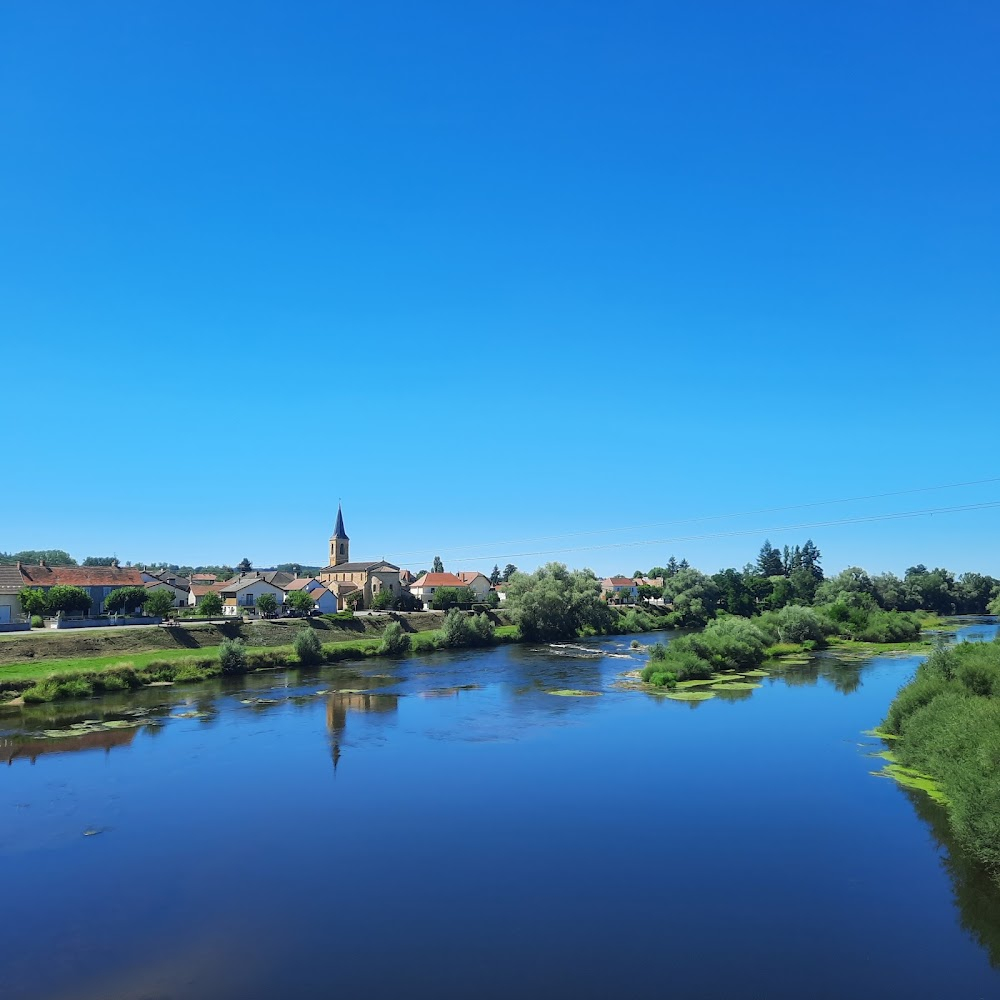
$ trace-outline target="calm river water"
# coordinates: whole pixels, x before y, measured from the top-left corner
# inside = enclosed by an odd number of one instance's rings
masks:
[[[259,676],[234,684],[153,689],[132,697],[0,716],[7,767],[0,777],[0,840],[4,909],[0,993],[11,998],[513,997],[994,998],[1000,995],[1000,897],[949,847],[941,815],[928,801],[872,774],[880,744],[862,733],[880,722],[895,691],[912,675],[916,659],[885,657],[850,664],[824,654],[735,697],[689,705],[614,687],[620,673],[643,664],[621,637],[568,648],[510,646],[314,672]],[[565,697],[547,692],[567,688],[602,692],[597,697]],[[993,635],[996,625],[978,623],[965,634]]]

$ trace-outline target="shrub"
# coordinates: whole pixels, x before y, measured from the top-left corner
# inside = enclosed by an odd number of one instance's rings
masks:
[[[382,655],[398,655],[409,651],[411,647],[411,636],[405,632],[399,622],[391,621],[383,632],[381,642],[378,647],[378,653]]]
[[[305,628],[300,630],[294,641],[294,649],[300,663],[307,665],[319,664],[323,658],[322,646],[318,635],[310,628]]]
[[[228,675],[245,673],[247,669],[247,655],[244,643],[239,639],[226,639],[219,645],[219,660],[223,674]]]
[[[44,628],[45,626],[44,619],[39,615],[33,615],[31,618],[31,628]]]

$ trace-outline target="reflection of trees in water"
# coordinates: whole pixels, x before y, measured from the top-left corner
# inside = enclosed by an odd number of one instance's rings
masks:
[[[736,702],[746,700],[752,697],[755,693],[755,689],[729,689],[723,687],[711,690],[718,700],[731,702]],[[691,707],[701,704],[701,702],[690,702]]]
[[[335,692],[330,694],[327,700],[327,725],[331,740],[331,752],[335,772],[342,754],[341,745],[346,728],[347,718],[350,713],[381,714],[395,713],[398,708],[398,696],[394,694],[383,694],[344,692]]]
[[[862,684],[862,674],[871,661],[847,661],[831,656],[812,656],[806,664],[787,665],[774,670],[772,676],[780,680],[790,687],[814,685],[821,679],[828,681],[836,690],[844,694],[854,693]]]
[[[946,851],[942,864],[951,881],[954,899],[962,928],[986,951],[992,968],[1000,968],[1000,889],[985,870],[974,862],[959,846],[952,832],[945,808],[921,792],[900,786],[902,791],[912,803],[917,814],[930,828],[935,841]]]

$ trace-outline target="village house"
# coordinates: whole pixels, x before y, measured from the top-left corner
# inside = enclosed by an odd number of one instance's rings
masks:
[[[607,601],[614,603],[635,603],[638,598],[638,588],[633,579],[624,577],[611,577],[601,581],[602,594]]]
[[[346,533],[341,508],[339,504],[334,532],[329,541],[330,564],[320,571],[319,580],[329,590],[337,596],[339,605],[342,609],[348,596],[356,591],[361,591],[358,608],[370,608],[374,597],[386,589],[398,598],[403,589],[400,577],[400,568],[384,560],[368,562],[350,562],[350,540]]]
[[[122,587],[144,587],[143,574],[136,568],[126,568],[114,563],[110,566],[84,567],[50,567],[43,562],[36,566],[18,564],[25,586],[47,591],[57,585],[78,587],[86,591],[92,600],[87,616],[96,617],[105,613],[104,601],[111,592]]]
[[[217,582],[203,584],[192,582],[189,592],[188,601],[188,607],[199,607],[207,593],[212,592],[220,594],[226,584]]]
[[[145,588],[149,591],[164,590],[171,594],[173,606],[178,608],[187,606],[189,602],[191,585],[189,580],[170,571],[157,571],[141,570]]]
[[[483,601],[492,588],[488,577],[479,572],[460,572],[456,574],[462,581],[462,585],[470,588],[473,592],[477,601]]]
[[[468,586],[460,576],[446,572],[440,573],[425,573],[414,582],[410,588],[411,595],[422,603],[425,609],[429,608],[431,602],[436,591],[443,588],[460,588]]]
[[[13,625],[21,621],[23,615],[18,596],[20,590],[25,586],[19,565],[0,565],[0,626]]]
[[[340,608],[340,604],[338,596],[326,588],[320,585],[317,588],[306,591],[314,602],[314,607],[322,614],[335,614]]]
[[[274,572],[250,572],[233,579],[220,586],[219,592],[223,602],[223,615],[229,617],[240,616],[246,611],[253,611],[260,596],[266,593],[274,595],[279,608],[284,603],[285,593],[282,586],[292,579],[291,575]]]

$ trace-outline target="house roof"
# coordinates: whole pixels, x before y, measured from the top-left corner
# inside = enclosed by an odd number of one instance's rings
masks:
[[[344,581],[333,581],[326,584],[325,586],[330,592],[340,596],[348,594],[361,589],[355,584]]]
[[[216,583],[214,584],[200,585],[193,585],[191,588],[191,592],[197,597],[195,598],[204,596],[210,592],[220,593],[226,584]]]
[[[272,578],[288,574],[268,573],[251,573],[211,588],[220,590],[224,594],[237,592],[257,584],[263,583],[273,587],[278,590],[283,590],[282,585],[272,579],[268,579],[269,575]]]
[[[346,533],[342,513],[341,505],[339,503],[336,522],[332,538],[341,538],[348,541],[350,540]]]
[[[431,572],[423,575],[411,586],[415,588],[440,587],[463,587],[466,585],[464,580],[454,574],[446,572],[440,573],[435,573]]]
[[[22,566],[21,571],[27,585],[46,587],[64,585],[85,587],[102,586],[120,587],[127,586],[143,586],[142,572],[135,568],[104,566],[98,567]]]
[[[635,585],[632,578],[622,577],[612,577],[603,581],[603,583],[609,586],[622,587],[624,586],[631,587]]]
[[[485,575],[479,572],[461,572],[457,574],[465,583],[470,583],[479,577],[483,577],[485,579],[489,580]]]
[[[322,586],[312,591],[309,592],[309,596],[316,602],[332,592],[325,587]]]
[[[314,577],[306,577],[304,578],[295,578],[288,583],[284,588],[287,591],[303,590],[310,583],[318,582]]]
[[[380,560],[371,562],[350,562],[327,566],[321,572],[327,573],[340,572],[367,572],[376,569],[384,568],[388,571],[398,571],[399,567],[385,561]]]
[[[216,575],[204,573],[195,573],[190,577],[191,583],[198,581],[202,583],[209,582],[217,582],[218,578]]]
[[[8,593],[20,591],[25,585],[20,569],[15,565],[0,565],[0,592]]]

